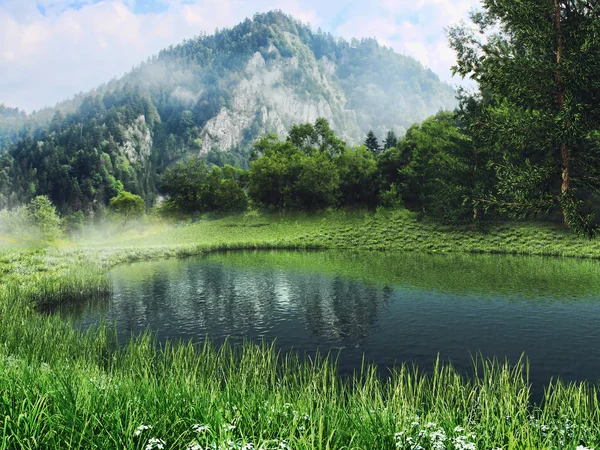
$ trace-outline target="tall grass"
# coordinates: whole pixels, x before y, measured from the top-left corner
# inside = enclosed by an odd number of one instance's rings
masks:
[[[447,232],[439,227],[419,223],[403,211],[389,215],[333,214],[309,217],[233,217],[180,228],[138,240],[103,243],[97,246],[36,249],[13,247],[0,250],[0,449],[52,449],[57,448],[140,449],[163,448],[184,449],[286,449],[553,449],[600,448],[600,407],[597,387],[584,383],[566,385],[558,380],[548,387],[541,405],[532,405],[525,359],[512,367],[503,362],[475,359],[473,377],[464,378],[450,365],[438,363],[428,374],[406,365],[390,371],[383,379],[374,367],[365,366],[352,377],[341,379],[337,374],[335,358],[324,355],[308,361],[295,354],[279,355],[271,344],[214,347],[209,343],[171,342],[161,346],[149,331],[120,348],[114,331],[105,325],[81,332],[57,317],[38,313],[39,304],[79,300],[108,294],[106,271],[117,264],[165,256],[182,257],[212,250],[251,248],[376,248],[430,251],[489,251],[599,257],[597,243],[578,239],[553,228],[535,225],[500,225],[484,234],[468,230]]]

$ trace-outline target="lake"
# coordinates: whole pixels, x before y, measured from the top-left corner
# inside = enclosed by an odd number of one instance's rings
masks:
[[[116,325],[120,342],[149,328],[157,334],[159,341],[181,339],[201,342],[207,338],[218,344],[229,338],[231,342],[275,340],[278,349],[312,355],[317,351],[339,353],[339,372],[347,375],[360,368],[363,359],[378,366],[384,375],[387,368],[406,362],[426,371],[432,368],[438,355],[466,374],[472,370],[472,356],[479,352],[485,357],[496,357],[516,362],[523,353],[528,357],[534,395],[538,396],[551,378],[560,377],[567,381],[600,379],[600,264],[596,261],[491,255],[426,255],[344,252],[301,252],[265,251],[221,253],[194,258],[166,260],[120,266],[110,273],[112,295],[108,299],[61,306],[57,312],[83,329],[104,321]]]

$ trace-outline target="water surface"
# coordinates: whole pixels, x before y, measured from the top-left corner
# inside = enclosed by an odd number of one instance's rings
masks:
[[[524,352],[530,361],[530,378],[538,394],[551,378],[560,377],[568,381],[600,379],[600,264],[593,261],[529,257],[454,255],[423,255],[323,252],[244,252],[212,255],[182,260],[170,260],[121,266],[110,273],[113,293],[109,300],[63,306],[58,313],[72,319],[76,326],[87,328],[104,320],[116,325],[121,342],[149,328],[156,332],[159,340],[176,339],[203,341],[207,337],[218,344],[228,338],[231,342],[275,340],[277,348],[287,351],[293,348],[302,353],[339,351],[339,369],[342,374],[350,374],[361,365],[363,357],[384,369],[404,362],[416,364],[426,371],[432,367],[438,354],[466,373],[472,369],[471,356],[479,351],[485,357],[507,358],[515,363]]]

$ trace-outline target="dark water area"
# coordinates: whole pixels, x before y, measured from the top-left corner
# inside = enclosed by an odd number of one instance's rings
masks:
[[[109,300],[62,306],[57,312],[83,329],[104,321],[116,326],[120,342],[149,328],[157,334],[159,341],[184,339],[202,342],[208,337],[213,343],[276,340],[276,349],[312,355],[317,351],[339,353],[339,370],[342,375],[352,374],[364,361],[377,364],[384,375],[387,368],[404,363],[415,364],[425,372],[431,370],[438,356],[466,374],[472,373],[472,356],[479,352],[486,358],[506,358],[514,364],[524,352],[529,361],[534,398],[539,397],[550,379],[559,377],[566,381],[596,381],[600,374],[600,263],[589,261],[498,256],[446,256],[362,253],[245,252],[210,255],[205,257],[134,264],[117,268],[110,273],[113,293]]]

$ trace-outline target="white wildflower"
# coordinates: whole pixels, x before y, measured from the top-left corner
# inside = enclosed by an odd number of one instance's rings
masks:
[[[576,447],[576,450],[594,450],[593,448],[589,448],[585,446],[581,445],[580,445]]]
[[[203,448],[198,442],[194,441],[193,440],[186,448],[186,450],[204,450]]]
[[[473,433],[470,433],[466,436],[460,436],[456,437],[453,441],[455,450],[476,450],[476,445],[474,442],[470,442],[471,439],[475,439]]]
[[[197,433],[203,433],[211,429],[210,428],[208,425],[204,425],[196,424],[194,426],[193,424],[192,430]]]
[[[146,445],[145,450],[162,450],[164,449],[166,444],[164,440],[157,438],[151,438]]]
[[[248,443],[243,446],[242,446],[241,450],[254,450],[254,445],[252,443]]]
[[[138,426],[134,433],[135,438],[136,437],[141,435],[144,431],[152,429],[152,426],[148,425],[142,425]]]

